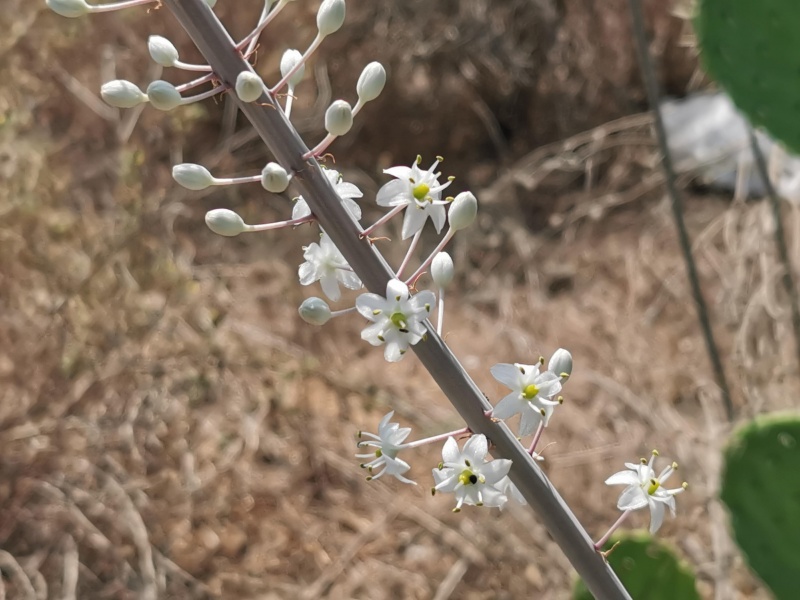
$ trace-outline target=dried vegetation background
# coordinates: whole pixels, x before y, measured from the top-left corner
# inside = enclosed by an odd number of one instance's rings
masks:
[[[352,456],[356,429],[372,429],[391,406],[418,437],[458,426],[458,418],[413,356],[388,369],[377,351],[358,341],[359,319],[340,319],[318,331],[298,321],[295,307],[310,291],[297,285],[296,269],[312,229],[222,240],[205,229],[201,217],[210,207],[234,207],[254,222],[287,218],[289,202],[264,195],[257,186],[189,193],[174,185],[168,173],[176,161],[200,162],[223,174],[251,173],[269,159],[227,102],[209,102],[168,113],[111,110],[96,99],[100,83],[117,76],[144,84],[159,75],[146,61],[146,34],[163,32],[178,43],[186,60],[198,59],[165,9],[66,21],[47,12],[39,1],[5,0],[0,16],[0,335],[0,595],[9,598],[538,598],[567,599],[574,574],[535,516],[525,509],[451,513],[448,498],[430,498],[428,469],[438,461],[436,449],[411,457],[418,488],[365,481]],[[707,363],[661,185],[623,0],[387,1],[351,2],[346,28],[328,41],[300,91],[297,123],[311,144],[321,135],[321,115],[331,96],[351,97],[360,66],[375,58],[388,66],[391,81],[382,97],[364,111],[354,132],[332,147],[339,167],[366,191],[366,223],[379,214],[369,203],[387,166],[441,153],[458,189],[472,188],[483,203],[478,224],[453,246],[460,275],[446,319],[447,340],[485,391],[496,401],[502,392],[487,371],[496,362],[532,360],[561,346],[571,348],[577,364],[564,406],[548,431],[545,470],[592,534],[600,535],[615,517],[616,491],[602,485],[603,478],[655,446],[680,463],[691,492],[680,498],[680,516],[661,531],[697,569],[702,591],[708,598],[763,597],[728,540],[724,513],[714,500],[720,446],[728,430]],[[798,382],[765,205],[692,193],[686,207],[701,272],[741,417],[793,404]],[[687,25],[658,0],[647,4],[662,83],[669,94],[683,94],[698,77]],[[316,2],[295,2],[261,44],[258,65],[263,76],[274,76],[281,51],[312,39]],[[220,0],[218,12],[234,32],[242,35],[260,10],[259,2]],[[797,264],[800,218],[786,214]]]

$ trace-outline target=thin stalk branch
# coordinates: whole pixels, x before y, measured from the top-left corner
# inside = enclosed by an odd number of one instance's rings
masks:
[[[732,421],[734,417],[734,409],[726,376],[711,326],[707,305],[703,296],[697,268],[692,254],[691,243],[684,219],[682,198],[678,190],[675,171],[668,143],[660,106],[660,94],[649,51],[641,5],[641,0],[628,0],[633,22],[633,30],[640,67],[645,85],[649,105],[654,117],[654,123],[666,181],[667,190],[690,286],[707,351],[728,419]]]
[[[531,507],[538,513],[544,525],[598,600],[631,600],[618,578],[595,550],[591,539],[546,477],[506,425],[488,418],[485,414],[492,406],[430,324],[426,323],[427,339],[413,346],[414,352],[473,432],[485,434],[493,443],[493,455],[513,460],[510,476]],[[306,200],[322,226],[370,292],[383,294],[393,274],[385,260],[367,239],[361,239],[359,225],[345,209],[314,157],[303,159],[308,149],[266,88],[262,97],[255,103],[243,103],[231,95],[278,162],[293,174],[293,183]],[[233,87],[239,72],[254,70],[236,49],[233,41],[204,0],[163,0],[184,29],[223,83]]]
[[[774,220],[774,236],[779,259],[782,264],[783,275],[782,282],[789,299],[791,316],[795,339],[798,362],[800,365],[800,299],[794,282],[792,266],[786,241],[781,210],[780,199],[770,179],[766,161],[752,126],[748,126],[749,140],[757,171],[764,183],[766,194],[769,200]]]

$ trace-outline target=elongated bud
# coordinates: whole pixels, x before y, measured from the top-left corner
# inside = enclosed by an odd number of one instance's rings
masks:
[[[297,49],[287,49],[282,56],[280,63],[280,67],[281,77],[285,77],[302,59],[302,55]],[[294,87],[302,81],[305,71],[305,63],[296,70],[289,79],[288,82],[289,87]]]
[[[383,66],[378,62],[370,62],[363,70],[357,82],[357,92],[359,100],[363,103],[371,101],[378,97],[384,88],[386,81],[386,72]]]
[[[114,80],[101,85],[101,96],[106,103],[117,108],[131,108],[148,101],[148,96],[137,86],[130,81],[122,80]]]
[[[264,82],[258,75],[249,71],[241,71],[237,77],[235,88],[236,93],[239,99],[247,103],[253,102],[259,99],[262,95],[264,91]]]
[[[214,184],[214,179],[210,172],[202,165],[189,163],[175,165],[172,170],[173,179],[181,186],[194,191],[205,189]]]
[[[448,220],[451,228],[456,231],[466,228],[474,221],[477,213],[477,198],[470,192],[466,191],[457,195],[451,204],[448,211]]]
[[[328,133],[337,136],[345,135],[350,129],[353,123],[352,107],[349,103],[343,100],[336,100],[328,108],[325,115],[325,127]]]
[[[265,190],[274,193],[281,193],[285,191],[289,184],[289,177],[287,172],[283,167],[276,163],[270,162],[263,168],[261,178],[261,183]]]
[[[323,0],[317,15],[317,25],[320,37],[324,37],[338,31],[344,22],[346,10],[344,0]]]
[[[48,7],[54,12],[64,17],[73,18],[83,16],[91,11],[91,6],[84,0],[47,0],[46,3]]]
[[[162,80],[156,80],[149,84],[147,90],[147,95],[152,106],[158,110],[167,111],[171,110],[181,104],[182,98],[180,93],[173,84]]]
[[[565,349],[560,348],[551,356],[548,366],[548,370],[561,377],[562,381],[566,379],[570,376],[573,369],[573,359],[571,353]]]
[[[220,235],[228,237],[233,237],[238,235],[246,230],[246,226],[242,218],[236,212],[226,209],[215,209],[208,212],[205,217],[205,221],[210,230]]]
[[[153,60],[158,64],[165,67],[172,67],[179,58],[179,54],[175,46],[167,39],[161,36],[155,35],[151,35],[148,39],[148,50]]]
[[[431,275],[435,283],[441,288],[447,288],[452,281],[454,276],[454,264],[450,255],[446,252],[439,252],[434,258],[431,264]]]
[[[323,299],[316,297],[310,297],[302,302],[298,309],[299,314],[304,321],[313,325],[321,326],[328,322],[332,315],[329,305]]]

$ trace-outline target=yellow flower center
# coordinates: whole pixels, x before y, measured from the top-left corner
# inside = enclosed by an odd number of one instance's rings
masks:
[[[415,186],[412,190],[412,194],[417,201],[421,201],[426,198],[430,191],[430,187],[424,183],[420,183]]]
[[[530,400],[536,397],[539,392],[539,388],[534,384],[530,384],[524,388],[522,394],[525,399]]]
[[[467,469],[460,474],[458,479],[461,484],[466,485],[474,484],[478,482],[478,478],[473,472]]]
[[[648,495],[653,495],[659,488],[661,484],[656,478],[650,480],[650,484],[647,490]]]
[[[394,326],[401,330],[405,329],[407,326],[407,319],[405,315],[401,312],[396,312],[391,315],[390,319]]]

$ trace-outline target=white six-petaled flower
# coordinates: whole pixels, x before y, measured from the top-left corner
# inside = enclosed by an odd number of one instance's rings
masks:
[[[654,450],[649,461],[643,458],[638,463],[624,463],[628,470],[617,472],[604,482],[608,485],[626,485],[618,501],[617,507],[623,511],[631,511],[649,506],[651,516],[650,533],[655,534],[661,526],[665,512],[665,507],[669,507],[671,514],[675,516],[676,506],[674,496],[683,492],[689,485],[684,482],[680,488],[668,490],[664,488],[663,484],[679,466],[675,462],[666,467],[657,478],[652,464],[659,453]]]
[[[359,437],[366,436],[373,439],[358,441],[358,447],[375,447],[376,451],[363,454],[355,454],[359,458],[372,458],[371,462],[361,463],[361,467],[367,469],[370,473],[368,480],[376,479],[385,474],[395,477],[402,482],[416,485],[415,482],[403,476],[411,467],[408,463],[397,457],[399,451],[405,447],[403,442],[411,432],[411,428],[400,428],[398,423],[389,422],[395,413],[391,410],[380,422],[377,435],[366,432],[359,432]],[[376,473],[373,472],[377,469],[382,469]]]
[[[519,413],[521,417],[519,435],[523,437],[534,432],[542,420],[546,427],[555,408],[561,402],[552,398],[560,392],[562,387],[560,377],[551,371],[540,372],[541,363],[534,365],[499,363],[490,369],[495,379],[512,390],[493,409],[492,416],[499,419],[507,419]]]
[[[463,504],[493,507],[502,507],[507,501],[507,496],[498,486],[502,485],[511,466],[511,459],[497,459],[487,462],[485,458],[488,451],[488,443],[486,437],[482,434],[471,437],[460,451],[455,438],[449,437],[445,443],[442,452],[443,463],[432,471],[435,482],[433,492],[455,493],[456,505],[453,512],[458,512]]]
[[[438,178],[442,173],[435,172],[441,159],[437,159],[426,172],[418,167],[422,157],[418,157],[412,167],[398,166],[384,170],[385,173],[396,178],[380,188],[376,200],[378,205],[386,207],[406,206],[401,238],[406,239],[421,230],[429,216],[439,234],[446,221],[446,200],[441,199],[441,192],[450,185],[451,181],[440,184]]]
[[[362,213],[361,208],[353,198],[360,198],[364,195],[359,188],[352,183],[344,182],[340,173],[334,169],[322,169],[348,212],[357,220],[361,219]],[[306,217],[312,214],[310,209],[304,198],[301,196],[296,199],[293,207],[292,216],[293,220]]]
[[[367,293],[360,295],[356,301],[356,307],[359,313],[372,322],[361,333],[361,338],[375,346],[386,344],[384,354],[387,362],[397,362],[403,357],[409,346],[418,343],[426,333],[424,322],[428,317],[434,306],[436,298],[432,291],[422,291],[411,297],[407,284],[394,278],[387,283],[386,297],[377,294]]]
[[[349,289],[355,290],[362,287],[362,283],[358,276],[354,273],[339,250],[330,239],[326,233],[322,232],[319,243],[313,243],[308,246],[304,247],[304,257],[306,261],[300,265],[298,272],[300,283],[305,286],[320,280],[321,288],[328,298],[334,302],[339,300],[341,296],[339,285],[340,283]]]

